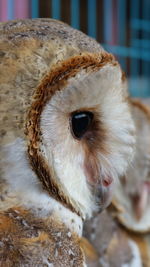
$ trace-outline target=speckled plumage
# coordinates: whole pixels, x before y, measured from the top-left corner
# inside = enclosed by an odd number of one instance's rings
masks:
[[[65,24],[55,20],[45,19],[39,19],[37,20],[23,20],[6,23],[1,23],[0,28],[0,57],[1,61],[0,68],[0,77],[1,85],[0,83],[2,102],[0,111],[2,116],[1,137],[4,144],[15,139],[17,137],[23,136],[25,114],[27,109],[31,103],[31,99],[35,89],[39,83],[40,79],[46,74],[48,69],[50,69],[52,65],[57,64],[61,61],[84,52],[94,52],[94,53],[103,51],[103,48],[94,40],[82,33],[69,27]],[[13,126],[13,133],[10,137],[10,131]]]
[[[7,210],[3,213],[0,213],[0,222],[1,226],[0,239],[0,267],[17,266],[54,266],[58,267],[79,266],[83,266],[83,262],[84,260],[82,250],[80,249],[78,236],[70,231],[65,225],[58,221],[58,219],[51,216],[46,220],[41,220],[34,217],[33,214],[28,211],[13,207],[15,208]]]

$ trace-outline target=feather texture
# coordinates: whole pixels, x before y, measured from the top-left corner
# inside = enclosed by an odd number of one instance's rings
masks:
[[[0,208],[2,220],[1,224],[4,229],[1,233],[2,242],[1,263],[7,262],[9,267],[15,264],[27,266],[85,266],[84,256],[78,240],[82,233],[82,220],[92,216],[93,212],[103,209],[108,205],[112,197],[112,192],[119,176],[124,174],[132,159],[135,141],[134,130],[134,124],[131,116],[124,78],[120,66],[111,54],[107,53],[95,40],[59,21],[48,19],[37,19],[33,20],[19,20],[0,24],[0,83],[2,102],[1,109],[2,119],[0,141],[1,139],[1,173],[2,173],[0,194],[1,200]],[[84,113],[89,111],[92,115],[92,119],[80,140],[74,136],[71,123],[72,117],[77,112]],[[63,250],[56,249],[64,239]],[[55,238],[57,233],[59,238]],[[8,254],[8,245],[10,250]]]

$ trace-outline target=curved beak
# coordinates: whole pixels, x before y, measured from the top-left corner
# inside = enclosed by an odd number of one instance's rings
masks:
[[[86,161],[84,166],[85,168],[85,172],[87,179],[89,185],[90,185],[92,192],[92,193],[95,198],[96,203],[100,211],[106,208],[110,203],[111,202],[114,189],[114,179],[112,175],[111,174],[103,175],[100,168],[99,169],[99,164],[98,164],[93,160],[94,161],[87,160],[89,161]]]
[[[111,202],[113,194],[114,188],[114,182],[112,178],[111,177],[107,177],[107,179],[105,178],[102,179],[98,182],[93,185],[92,184],[93,193],[95,197],[96,203],[98,207],[98,210],[101,211],[107,207]]]

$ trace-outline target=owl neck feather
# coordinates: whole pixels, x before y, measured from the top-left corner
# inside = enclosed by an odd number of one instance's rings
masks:
[[[35,152],[34,156],[30,157],[30,153],[29,156],[30,162],[38,177],[41,180],[43,188],[51,197],[60,203],[66,208],[68,208],[71,212],[75,213],[82,218],[83,218],[83,216],[79,210],[74,206],[73,206],[69,200],[69,198],[62,192],[60,187],[55,183],[54,179],[52,179],[48,166],[45,164],[43,159],[41,155],[37,154],[37,150],[35,150]]]
[[[27,158],[25,142],[21,138],[17,138],[14,142],[8,145],[4,149],[4,159],[2,163],[4,176],[4,179],[8,185],[8,190],[10,198],[10,202],[8,207],[12,207],[12,205],[19,206],[23,207],[30,210],[34,212],[34,214],[42,219],[47,218],[50,216],[55,216],[57,220],[65,224],[71,231],[76,232],[80,237],[82,233],[82,220],[80,216],[73,212],[68,208],[63,205],[65,203],[59,203],[61,202],[56,200],[42,188],[42,184],[40,183],[38,178],[36,174],[32,170]]]

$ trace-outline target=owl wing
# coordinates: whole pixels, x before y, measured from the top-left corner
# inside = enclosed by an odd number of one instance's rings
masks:
[[[76,266],[83,266],[84,259],[82,251],[79,246],[79,242],[77,237],[73,236],[65,226],[56,221],[52,219],[45,220],[36,218],[30,212],[19,207],[14,207],[6,211],[0,213],[0,267],[13,266],[54,266],[59,267]]]

